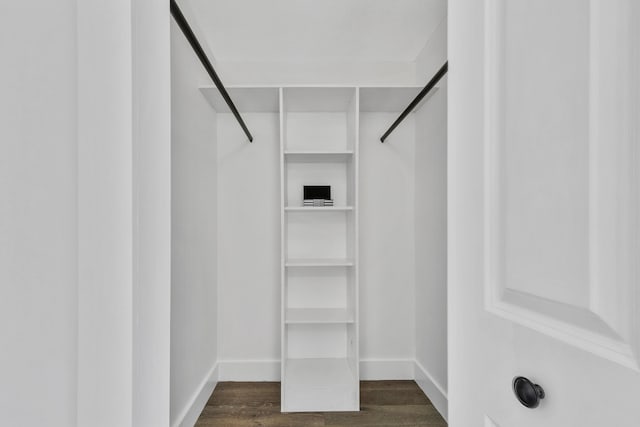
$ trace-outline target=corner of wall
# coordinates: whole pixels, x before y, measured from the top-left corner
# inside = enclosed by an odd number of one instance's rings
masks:
[[[218,382],[219,373],[218,364],[216,361],[196,391],[189,400],[183,411],[172,425],[172,427],[193,427],[197,421]]]
[[[217,156],[217,120],[215,112],[198,88],[209,79],[198,58],[177,26],[173,21],[171,25],[172,137],[171,179],[172,197],[172,244],[171,355],[171,380],[170,405],[172,426],[193,426],[218,382],[218,332],[217,225],[217,171],[215,167]]]
[[[446,206],[447,191],[446,168],[447,157],[446,110],[446,82],[443,88],[438,90],[416,115],[418,149],[416,151],[416,159],[423,167],[416,170],[416,180],[423,184],[416,188],[416,205],[415,209],[416,221],[416,263],[415,278],[416,310],[415,314],[416,328],[416,357],[415,380],[446,420],[447,416],[447,318],[446,313],[447,291],[446,267],[447,263]]]
[[[416,359],[414,370],[414,380],[429,399],[433,405],[446,421],[448,421],[448,396],[446,391]]]
[[[416,80],[416,84],[426,84],[429,80],[443,64],[447,59],[447,16],[445,15],[441,21],[429,37],[423,48],[417,56],[415,60]]]
[[[446,255],[447,247],[446,224],[446,208],[447,186],[446,177],[447,137],[446,128],[447,118],[446,78],[444,79],[416,113],[416,131],[415,210],[416,222],[415,299],[416,345],[414,379],[446,421],[448,417],[447,376],[447,334],[446,313],[442,307],[446,307]],[[425,84],[447,60],[447,18],[446,14],[430,36],[425,45],[415,60],[417,84]]]

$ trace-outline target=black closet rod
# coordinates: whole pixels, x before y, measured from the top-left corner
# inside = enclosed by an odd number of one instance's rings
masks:
[[[170,0],[170,8],[171,14],[187,39],[196,54],[209,75],[220,92],[225,101],[239,123],[251,143],[253,141],[253,137],[249,131],[226,89],[218,76],[187,21],[177,4],[175,0]]]
[[[385,140],[393,131],[406,117],[421,101],[447,72],[448,68],[448,61],[444,63],[444,64],[420,92],[383,135],[380,140],[383,144]]]

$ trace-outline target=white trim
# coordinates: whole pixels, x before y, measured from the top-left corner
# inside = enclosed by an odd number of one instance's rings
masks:
[[[274,359],[272,360],[227,360],[218,362],[219,370],[218,381],[280,381],[280,359]],[[360,361],[361,380],[414,380],[414,359],[364,359]]]
[[[430,373],[416,360],[415,362],[414,375],[414,379],[418,385],[431,401],[433,405],[446,421],[448,421],[448,397],[447,392],[443,386],[436,381]]]
[[[218,361],[219,371],[218,381],[247,381],[251,382],[270,381],[280,381],[280,359],[274,359],[270,360],[224,360]]]
[[[177,418],[175,422],[171,423],[172,427],[193,427],[198,419],[217,384],[219,375],[219,363],[215,363],[203,380],[185,407]]]
[[[414,359],[360,359],[360,380],[366,381],[369,380],[414,380],[414,372],[413,367],[414,363]]]

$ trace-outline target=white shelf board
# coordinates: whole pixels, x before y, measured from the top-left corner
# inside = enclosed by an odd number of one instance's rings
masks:
[[[279,92],[277,88],[265,87],[241,87],[235,88],[231,87],[226,89],[240,113],[259,112],[279,112]],[[214,85],[209,87],[201,87],[200,90],[212,107],[219,113],[229,113],[231,112],[220,92]]]
[[[359,411],[358,393],[359,383],[346,358],[319,358],[297,359],[286,358],[284,362],[286,383],[283,384],[284,390],[283,411],[288,412],[313,411]]]
[[[290,259],[285,261],[285,267],[341,267],[343,266],[348,267],[354,265],[354,260],[346,258],[341,259],[335,258],[336,259],[322,258],[307,258],[303,259]]]
[[[290,162],[305,163],[327,163],[346,162],[350,161],[353,157],[354,152],[352,150],[336,151],[301,151],[285,150],[284,154],[286,161]]]
[[[289,308],[286,310],[285,321],[286,324],[316,324],[320,323],[324,324],[337,323],[354,323],[354,318],[353,311],[345,308]]]
[[[334,212],[353,211],[353,206],[333,206],[311,207],[299,207],[289,206],[285,207],[285,211],[290,212]]]
[[[391,112],[398,113],[403,111],[413,100],[424,87],[419,86],[410,86],[406,87],[362,87],[360,90],[360,112]],[[417,111],[424,103],[431,96],[439,89],[437,85],[416,107],[413,111]]]

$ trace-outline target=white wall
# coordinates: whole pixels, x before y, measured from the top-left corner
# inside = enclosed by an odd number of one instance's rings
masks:
[[[172,139],[172,209],[171,366],[171,425],[189,425],[200,412],[215,385],[215,369],[218,348],[217,325],[218,296],[217,287],[218,253],[217,207],[218,203],[217,189],[218,175],[217,169],[216,114],[199,91],[198,87],[209,85],[210,79],[177,25],[172,19],[171,29]]]
[[[133,247],[134,271],[133,305],[134,309],[133,340],[133,426],[168,426],[170,414],[170,319],[171,297],[171,105],[170,35],[169,14],[166,4],[152,0],[137,0],[131,3],[132,18],[133,78],[133,129],[134,138],[133,161],[133,181],[134,193],[133,214],[134,222]]]
[[[293,62],[273,61],[269,62],[235,61],[220,61],[217,68],[221,78],[226,85],[261,85],[280,84],[284,85],[299,84],[370,85],[411,85],[416,83],[416,66],[415,62],[385,61],[335,61],[299,61]]]
[[[4,3],[0,10],[3,60],[2,81],[0,180],[3,202],[0,211],[0,284],[0,319],[3,350],[0,354],[0,425],[101,426],[168,425],[168,412],[158,408],[168,407],[169,289],[168,265],[169,245],[169,140],[168,123],[169,112],[168,9],[152,1],[91,2],[33,1]]]
[[[425,85],[447,60],[447,18],[446,15],[430,36],[426,44],[417,56],[415,61],[416,73],[416,83],[419,85]]]
[[[132,422],[133,348],[132,330],[133,314],[133,234],[132,81],[131,9],[125,1],[110,2],[87,1],[78,3],[78,282],[78,425],[113,425],[130,426]]]
[[[447,140],[446,126],[447,122],[446,108],[447,93],[446,86],[438,89],[416,114],[416,169],[415,208],[416,228],[415,238],[416,254],[416,359],[427,378],[418,378],[422,381],[432,381],[437,389],[429,393],[432,400],[446,396],[447,384],[447,258],[446,254],[447,240],[446,226],[447,220],[446,202],[447,198],[446,162]]]
[[[437,90],[427,97],[420,109],[415,112],[416,136],[415,165],[415,258],[416,350],[416,380],[440,412],[446,417],[447,411],[447,234],[447,93],[446,76],[441,81]],[[442,22],[417,60],[419,74],[424,75],[425,84],[446,60],[446,21]]]
[[[124,0],[112,1],[86,0],[77,3],[78,167],[77,198],[78,226],[78,356],[77,424],[81,426],[168,426],[169,370],[170,226],[169,222],[170,174],[168,9],[153,0]]]
[[[0,335],[2,342],[0,353],[0,425],[13,426],[43,425],[65,427],[76,425],[77,271],[77,227],[76,200],[77,195],[76,9],[76,1],[25,0],[18,2],[3,2],[0,6],[0,51],[2,55],[0,74],[0,225]]]
[[[277,113],[243,113],[243,117],[254,137],[254,143],[249,143],[233,115],[228,113],[218,113],[218,142],[219,242],[219,335],[220,339],[219,356],[221,363],[220,379],[251,380],[273,380],[279,377],[280,341],[280,177],[279,154],[279,117]]]
[[[379,138],[397,117],[398,113],[361,113],[360,118],[360,275],[360,325],[362,372],[364,378],[387,379],[413,378],[413,361],[415,353],[414,254],[414,168],[415,128],[413,116],[409,116],[382,145]]]
[[[280,280],[279,276],[280,240],[280,196],[278,115],[274,113],[244,113],[243,117],[255,138],[253,143],[249,144],[233,116],[226,113],[218,114],[219,216],[219,351],[221,380],[275,380],[279,378],[280,341]],[[396,131],[389,144],[379,144],[379,136],[396,117],[393,113],[366,113],[361,116],[361,322],[361,355],[364,378],[412,378],[414,353],[414,319],[413,170],[414,126],[412,117]]]

